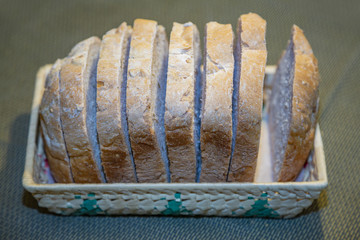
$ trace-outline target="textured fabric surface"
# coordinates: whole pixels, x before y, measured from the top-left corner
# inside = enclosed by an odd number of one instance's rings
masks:
[[[173,2],[169,1],[50,1],[0,0],[0,168],[0,239],[194,239],[360,239],[360,209],[359,205],[360,195],[360,95],[360,1],[218,1],[212,0],[202,1],[186,0]],[[43,209],[39,209],[33,197],[22,188],[21,182],[24,166],[26,142],[31,103],[33,95],[35,74],[39,67],[66,55],[74,44],[92,35],[100,36],[108,30],[119,25],[123,20],[131,24],[135,18],[147,18],[157,20],[166,27],[168,35],[174,21],[180,22],[193,21],[202,33],[206,22],[213,20],[223,23],[232,23],[234,29],[238,15],[252,11],[260,14],[267,22],[268,64],[276,64],[289,38],[291,26],[295,23],[303,29],[310,42],[319,61],[319,67],[322,79],[320,87],[321,104],[320,109],[320,122],[324,144],[329,182],[329,186],[306,212],[292,220],[280,220],[249,218],[221,218],[167,217],[64,217],[48,213]]]

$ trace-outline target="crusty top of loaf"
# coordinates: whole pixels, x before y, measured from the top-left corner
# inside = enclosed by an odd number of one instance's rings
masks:
[[[294,46],[294,50],[296,54],[304,54],[309,55],[313,54],[313,52],[311,47],[307,39],[304,34],[302,29],[300,29],[297,25],[293,25],[292,30],[293,40]]]
[[[265,36],[266,32],[266,21],[258,15],[253,13],[248,13],[250,14],[245,14],[240,17],[241,19],[241,29],[245,29],[241,32],[241,39],[243,47],[250,50],[266,50]]]
[[[136,19],[134,22],[134,31],[142,34],[137,34],[132,36],[131,55],[130,57],[133,59],[139,59],[144,60],[144,58],[149,58],[152,54],[154,40],[156,36],[157,23],[156,21],[141,19]],[[151,70],[151,61],[146,61],[146,64],[148,64],[148,67],[143,65],[145,63],[142,61],[138,61],[138,68],[144,68]],[[135,72],[132,71],[128,74],[135,75]],[[141,38],[141,41],[135,41],[139,38]],[[134,61],[132,65],[136,64]],[[142,74],[140,71],[138,74]]]

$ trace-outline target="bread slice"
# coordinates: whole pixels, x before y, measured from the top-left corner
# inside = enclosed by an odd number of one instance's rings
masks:
[[[235,56],[236,62],[234,81],[233,108],[233,126],[232,157],[228,177],[228,181],[233,182],[253,182],[254,180],[259,147],[263,100],[263,84],[267,55],[265,39],[266,25],[266,21],[258,15],[253,13],[249,13],[241,16],[238,20],[237,35],[236,52]]]
[[[60,95],[61,111],[60,115],[64,133],[65,141],[70,159],[74,181],[77,183],[96,183],[105,182],[104,176],[101,170],[100,150],[97,139],[96,124],[96,70],[101,40],[96,37],[91,37],[77,44],[71,51],[68,57],[65,59],[60,72]]]
[[[196,124],[199,120],[199,101],[195,99],[197,96],[195,87],[199,85],[200,68],[201,60],[199,31],[196,26],[190,22],[184,24],[174,23],[170,38],[167,77],[167,83],[165,107],[165,121],[166,139],[171,176],[171,182],[194,182],[196,179],[197,153],[200,150],[196,148],[198,140],[196,132]]]
[[[318,95],[319,77],[317,61],[313,53],[310,45],[300,28],[294,25],[292,29],[291,39],[286,50],[279,63],[274,79],[269,108],[269,125],[271,148],[271,155],[273,167],[273,175],[274,181],[294,181],[302,168],[308,157],[309,153],[313,146],[318,105]]]
[[[100,50],[100,54],[97,69],[97,112],[96,116],[97,129],[100,147],[102,164],[107,182],[111,183],[120,182],[136,182],[132,156],[130,148],[129,136],[127,129],[127,123],[125,114],[126,79],[126,69],[131,30],[124,21],[117,29],[113,29],[107,32],[103,37]]]
[[[232,104],[233,82],[234,64],[233,47],[234,35],[230,24],[225,25],[214,22],[209,22],[205,28],[205,46],[204,69],[202,89],[201,138],[201,154],[202,160],[200,182],[225,182],[227,175],[230,159],[231,151],[232,129]]]
[[[166,82],[166,75],[165,73],[167,60],[168,46],[165,29],[154,21],[142,19],[136,19],[134,24],[129,56],[128,65],[126,106],[130,139],[138,180],[140,182],[165,182],[170,180],[166,150],[164,123],[164,117]]]
[[[69,157],[66,148],[63,133],[60,117],[60,94],[59,96],[60,82],[59,73],[62,61],[58,59],[52,67],[46,78],[45,88],[41,104],[39,109],[40,127],[44,141],[45,151],[53,178],[58,183],[69,183],[73,182]]]

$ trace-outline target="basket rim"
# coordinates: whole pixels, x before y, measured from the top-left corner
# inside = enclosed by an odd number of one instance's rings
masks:
[[[319,124],[317,124],[315,136],[315,152],[317,160],[316,165],[318,172],[319,180],[307,182],[269,182],[263,183],[259,182],[253,183],[238,183],[234,182],[218,183],[100,183],[83,184],[77,183],[62,183],[40,184],[35,182],[33,178],[33,160],[35,152],[37,131],[38,127],[38,113],[43,91],[45,77],[49,71],[52,65],[48,64],[41,67],[37,72],[35,86],[34,95],[31,112],[25,161],[25,167],[22,182],[24,188],[31,193],[38,192],[47,192],[91,191],[110,191],[133,190],[156,190],[160,189],[165,190],[203,190],[207,189],[224,191],[229,190],[254,190],[269,191],[302,189],[320,191],[327,187],[328,183],[323,145]],[[270,65],[266,67],[266,74],[274,74],[276,70],[276,65]]]

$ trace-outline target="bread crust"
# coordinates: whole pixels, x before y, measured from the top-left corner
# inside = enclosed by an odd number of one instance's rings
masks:
[[[228,170],[231,152],[232,126],[232,104],[233,82],[234,63],[233,48],[234,35],[230,24],[225,25],[214,22],[211,22],[206,25],[205,58],[204,73],[206,76],[203,82],[203,89],[201,127],[201,145],[202,165],[201,169],[200,182],[225,182]]]
[[[134,23],[133,31],[130,49],[130,54],[128,64],[128,73],[127,88],[126,105],[131,146],[135,163],[137,176],[139,182],[166,182],[166,172],[160,149],[157,140],[155,132],[154,121],[156,121],[155,111],[155,107],[153,103],[151,85],[155,77],[152,68],[154,54],[154,50],[157,31],[162,31],[161,34],[165,34],[163,27],[159,26],[156,21],[141,19],[136,19]]]
[[[278,181],[282,182],[287,181],[294,181],[304,165],[314,144],[315,126],[316,126],[318,107],[318,98],[319,94],[318,89],[320,79],[317,60],[313,53],[310,45],[303,32],[298,26],[294,25],[292,29],[292,40],[294,45],[295,65],[293,87],[292,112],[292,118],[290,126],[290,133],[288,137],[288,143],[286,148],[285,157],[279,176]]]
[[[90,51],[98,51],[100,44],[100,39],[96,37],[92,37],[77,44],[72,50],[69,55],[64,61],[60,72],[61,82],[60,94],[61,106],[61,119],[63,126],[64,135],[67,148],[70,159],[74,181],[77,183],[100,183],[104,181],[95,159],[90,141],[90,137],[86,125],[86,94],[83,87],[85,79],[84,80],[85,71]]]
[[[127,146],[122,125],[121,112],[121,97],[122,91],[121,86],[124,80],[123,76],[125,62],[126,52],[131,32],[131,28],[124,21],[117,29],[113,29],[106,33],[103,37],[101,45],[99,60],[97,68],[97,128],[100,146],[102,164],[107,181],[111,183],[120,182],[136,182],[133,166]]]
[[[54,64],[46,78],[45,88],[41,104],[39,110],[40,126],[43,137],[46,156],[48,160],[50,169],[55,182],[60,183],[72,183],[73,180],[71,172],[69,156],[68,156],[66,148],[61,124],[60,117],[60,92],[59,94],[60,84],[59,73],[62,61],[58,59]]]
[[[195,127],[195,83],[198,71],[198,66],[200,61],[199,34],[196,25],[189,23],[184,24],[174,23],[171,34],[170,41],[168,65],[167,78],[167,83],[165,115],[165,122],[166,138],[169,162],[170,162],[171,182],[194,182],[196,174],[196,156],[194,135]]]
[[[240,82],[238,91],[239,93],[237,105],[238,109],[237,116],[236,138],[231,163],[229,170],[228,181],[245,182],[253,182],[254,180],[259,147],[262,114],[263,98],[263,84],[267,55],[265,39],[266,29],[266,21],[258,15],[253,13],[249,13],[240,17],[238,21],[238,33],[237,48],[238,56],[242,57],[238,62],[240,65]]]

